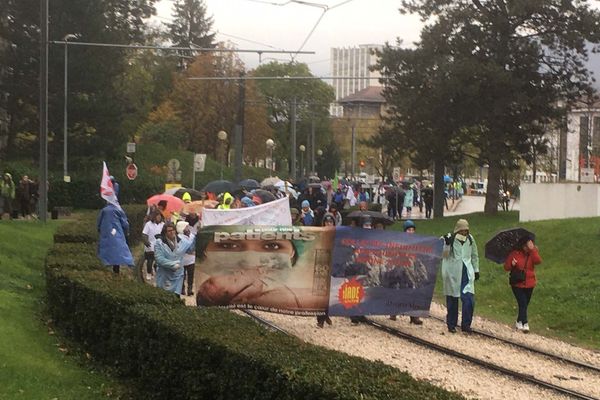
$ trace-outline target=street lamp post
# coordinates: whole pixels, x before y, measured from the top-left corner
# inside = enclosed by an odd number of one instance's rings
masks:
[[[67,34],[63,39],[64,43],[64,92],[63,127],[63,142],[63,179],[67,182],[70,180],[68,174],[68,150],[67,152],[68,140],[67,130],[68,122],[68,41],[72,39],[76,39],[78,37],[73,34]]]
[[[299,149],[301,153],[301,163],[300,168],[301,176],[305,176],[304,165],[304,154],[306,150],[306,147],[303,145],[301,145],[300,144]]]
[[[273,149],[275,144],[273,140],[272,139],[269,139],[266,141],[266,145],[270,152],[270,164],[269,169],[270,177],[272,176],[273,166],[274,168],[273,159]]]
[[[320,149],[319,148],[316,152],[317,156],[320,158],[322,157],[323,153],[324,152]],[[315,159],[315,161],[315,174],[316,172],[316,165],[317,163]]]
[[[218,139],[222,142],[220,147],[224,147],[224,143],[227,139],[227,133],[222,130],[217,133],[217,135]],[[222,181],[223,177],[223,166],[225,162],[225,153],[224,149],[221,149],[222,157],[220,171],[220,178]]]

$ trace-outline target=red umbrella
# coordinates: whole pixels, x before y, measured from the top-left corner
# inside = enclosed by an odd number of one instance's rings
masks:
[[[171,195],[167,194],[157,194],[147,199],[147,206],[156,205],[161,201],[164,200],[167,202],[166,210],[167,218],[173,212],[178,212],[184,207],[185,203],[181,199]]]

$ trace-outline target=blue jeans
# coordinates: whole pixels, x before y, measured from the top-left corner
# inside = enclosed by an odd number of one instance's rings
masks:
[[[514,295],[517,301],[519,311],[518,312],[517,322],[528,323],[527,310],[533,291],[533,288],[519,288],[513,286],[512,289]]]
[[[466,267],[463,263],[460,292],[461,291],[460,299],[462,303],[462,314],[461,329],[470,328],[472,322],[475,304],[474,295],[471,293],[464,293],[463,291],[469,281]],[[446,296],[447,310],[447,316],[446,320],[448,328],[451,329],[456,327],[458,322],[458,309],[459,297]]]

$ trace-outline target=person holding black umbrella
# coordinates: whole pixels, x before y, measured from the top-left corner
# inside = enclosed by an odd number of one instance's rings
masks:
[[[509,282],[518,305],[518,312],[517,321],[515,325],[516,329],[524,333],[528,333],[530,328],[528,322],[527,311],[532,295],[536,283],[535,266],[541,264],[542,260],[540,256],[537,248],[534,244],[531,236],[523,236],[519,241],[512,252],[510,252],[504,263],[504,269],[511,272]]]

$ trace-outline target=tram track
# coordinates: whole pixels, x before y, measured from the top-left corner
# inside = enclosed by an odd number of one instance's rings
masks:
[[[541,380],[532,375],[522,373],[469,355],[418,337],[400,330],[372,320],[365,317],[364,323],[376,329],[426,348],[434,350],[444,354],[470,362],[481,367],[543,388],[578,399],[585,400],[600,400],[599,398],[582,393],[565,387]]]
[[[455,350],[416,336],[398,329],[367,318],[362,322],[366,325],[393,336],[448,356],[469,362],[481,368],[524,382],[576,399],[587,400],[600,400],[599,398],[562,386],[537,378],[533,375],[519,372],[473,356]],[[545,357],[567,362],[577,367],[581,368],[590,369],[597,372],[596,367],[585,363],[563,357],[536,349],[520,344],[522,346],[515,346],[525,350],[529,350]],[[248,310],[241,310],[247,315],[270,330],[280,332],[286,335],[291,335],[288,331]],[[485,332],[476,332],[482,336],[492,340],[498,340],[508,345],[513,345],[513,341],[507,340],[503,340]]]
[[[573,365],[579,368],[585,369],[600,373],[600,367],[595,365],[576,360],[533,347],[527,345],[516,341],[500,337],[487,332],[481,331],[476,329],[472,329],[472,333],[474,334],[501,342],[520,349],[544,356],[551,359]],[[430,315],[429,319],[437,320],[445,324],[445,319]]]

